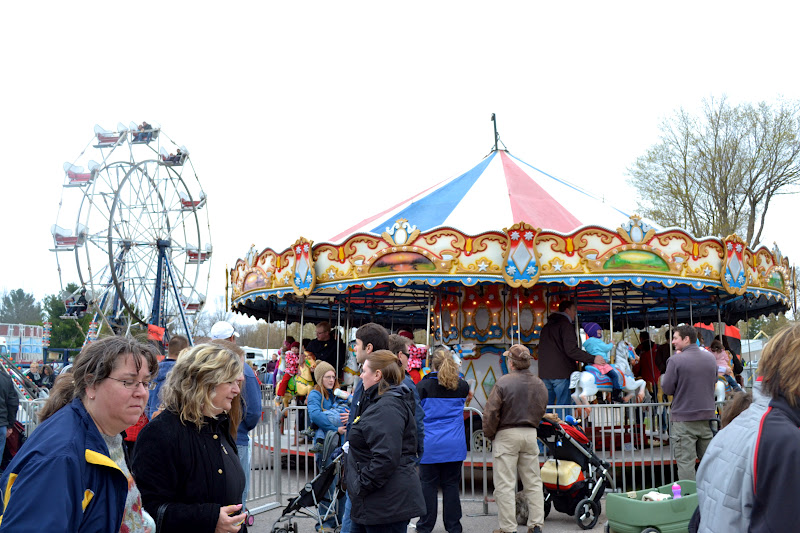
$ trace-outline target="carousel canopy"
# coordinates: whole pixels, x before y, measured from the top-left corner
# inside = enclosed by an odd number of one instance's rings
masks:
[[[540,170],[505,151],[494,151],[474,167],[461,175],[444,180],[401,202],[362,221],[331,238],[331,242],[337,242],[355,233],[364,232],[381,235],[399,219],[411,221],[421,232],[443,226],[455,228],[469,234],[479,234],[490,228],[504,228],[522,220],[535,227],[545,228],[561,232],[568,232],[581,226],[594,224],[606,227],[615,227],[632,216],[576,186]]]
[[[353,318],[351,325],[366,321],[417,327],[437,324],[445,343],[454,339],[503,343],[515,338],[527,343],[536,339],[545,315],[562,299],[575,299],[585,320],[622,327],[719,320],[726,322],[787,310],[791,285],[789,263],[776,246],[772,251],[763,246],[751,250],[739,236],[696,238],[680,228],[661,228],[616,208],[581,189],[541,171],[504,151],[494,151],[466,173],[443,181],[319,244],[302,237],[283,251],[253,248],[231,269],[232,310],[259,318],[340,321],[342,315]]]

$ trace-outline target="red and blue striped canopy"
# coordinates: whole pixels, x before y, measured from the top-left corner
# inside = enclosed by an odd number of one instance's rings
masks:
[[[350,235],[361,232],[380,234],[400,219],[405,219],[422,231],[444,226],[456,228],[464,233],[474,235],[493,230],[501,230],[521,220],[539,228],[566,233],[584,225],[597,225],[613,229],[629,219],[630,215],[576,186],[540,170],[505,151],[494,151],[475,167],[456,177],[444,180],[332,237],[331,242],[338,242]]]

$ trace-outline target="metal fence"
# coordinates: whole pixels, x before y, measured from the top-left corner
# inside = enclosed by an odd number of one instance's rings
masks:
[[[616,490],[625,491],[671,483],[676,479],[675,458],[669,441],[670,425],[670,405],[665,403],[643,403],[643,404],[572,406],[549,406],[548,410],[563,410],[564,415],[571,414],[578,420],[578,424],[593,444],[595,454],[610,464]],[[262,420],[251,434],[253,448],[250,490],[248,497],[248,508],[255,513],[275,508],[297,494],[318,472],[312,451],[313,439],[306,437],[301,431],[309,426],[308,414],[305,406],[278,406],[269,387],[263,391],[263,411]],[[491,442],[483,437],[482,412],[474,407],[465,407],[464,411],[467,454],[462,471],[462,501],[483,502],[482,514],[489,514],[489,504],[492,500],[492,465]],[[541,463],[549,458],[546,447],[542,447]]]
[[[670,405],[665,403],[644,403],[640,404],[597,404],[586,406],[548,406],[548,410],[557,410],[562,417],[571,413],[592,443],[595,454],[610,464],[616,490],[627,491],[674,482],[676,473],[674,454],[670,445]],[[306,407],[293,405],[286,407],[277,403],[271,385],[262,386],[262,418],[250,435],[252,447],[250,481],[247,503],[251,513],[259,513],[276,507],[297,494],[318,472],[312,451],[313,441],[301,432],[310,425]],[[482,514],[489,514],[488,506],[492,495],[492,462],[491,443],[483,435],[481,410],[465,406],[464,415],[467,456],[463,464],[461,494],[464,501],[483,502]],[[28,437],[38,425],[38,413],[46,400],[21,400],[17,420],[24,424]],[[542,447],[541,463],[548,459],[547,449]]]

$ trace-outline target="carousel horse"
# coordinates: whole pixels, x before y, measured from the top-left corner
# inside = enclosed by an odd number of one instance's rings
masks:
[[[727,393],[732,392],[732,388],[730,386],[724,378],[719,375],[716,381],[714,390],[715,402],[719,403],[725,401]]]
[[[574,389],[572,399],[576,405],[587,405],[595,398],[598,391],[612,391],[610,378],[606,375],[601,374],[594,366],[589,366],[582,372],[573,372],[570,378],[570,389]],[[647,382],[641,379],[634,379],[629,360],[636,358],[635,352],[632,346],[624,340],[618,343],[615,350],[615,361],[614,366],[619,370],[623,377],[623,392],[626,393],[625,400],[629,400],[635,395],[639,404],[643,401]]]
[[[343,373],[343,379],[341,385],[344,386],[351,386],[355,384],[357,376],[359,378],[359,367],[354,349],[354,344],[350,343],[348,347],[345,362]]]

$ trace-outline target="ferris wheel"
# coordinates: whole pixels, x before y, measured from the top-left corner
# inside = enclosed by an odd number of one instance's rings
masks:
[[[212,250],[206,197],[192,164],[189,150],[171,140],[159,126],[145,123],[126,126],[120,122],[114,132],[95,126],[95,135],[76,159],[64,164],[63,189],[56,222],[51,229],[61,283],[78,280],[79,290],[65,296],[67,312],[64,318],[78,318],[88,312],[94,317],[86,338],[88,343],[106,327],[115,334],[128,335],[145,328],[160,333],[173,331],[191,336],[199,312],[204,305],[209,281]]]

